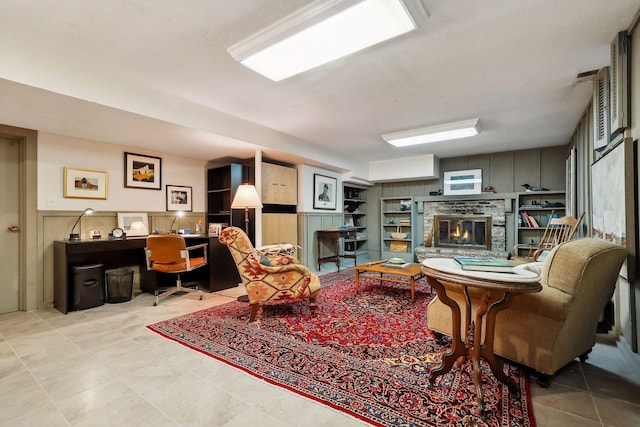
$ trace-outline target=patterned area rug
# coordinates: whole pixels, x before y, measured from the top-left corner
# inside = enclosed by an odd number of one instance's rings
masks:
[[[439,377],[433,385],[428,382],[429,373],[439,362],[448,345],[447,341],[439,341],[426,326],[426,305],[434,297],[424,279],[417,282],[415,303],[410,300],[409,287],[369,278],[361,279],[360,292],[355,292],[354,271],[352,267],[344,272],[321,275],[322,287],[315,316],[311,314],[307,301],[290,304],[265,305],[256,322],[248,324],[250,304],[236,301],[147,326],[153,331],[275,384],[379,426],[535,426],[529,391],[529,379],[525,372],[506,364],[505,370],[519,385],[520,397],[510,395],[507,388],[495,379],[486,363],[482,363],[486,412],[479,414],[469,361],[463,364],[463,368]]]

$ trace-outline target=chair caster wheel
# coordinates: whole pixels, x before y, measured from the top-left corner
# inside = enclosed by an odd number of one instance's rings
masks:
[[[158,302],[156,301],[154,301],[153,306],[157,306],[158,304]]]

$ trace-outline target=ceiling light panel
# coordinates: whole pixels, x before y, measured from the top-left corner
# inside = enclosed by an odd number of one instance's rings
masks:
[[[229,48],[228,51],[235,60],[275,81],[279,81],[413,30],[419,26],[427,15],[419,0],[321,0],[313,3]]]
[[[394,146],[401,147],[428,143],[456,139],[474,136],[480,132],[479,119],[474,119],[451,123],[432,126],[411,130],[404,131],[382,135],[383,139]]]

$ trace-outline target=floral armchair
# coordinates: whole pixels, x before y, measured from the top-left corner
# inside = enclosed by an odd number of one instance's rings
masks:
[[[254,321],[261,303],[270,302],[287,302],[309,298],[312,312],[316,305],[315,301],[320,289],[319,278],[303,265],[299,264],[296,258],[288,255],[278,256],[267,258],[258,253],[247,236],[239,227],[228,227],[219,234],[219,241],[228,247],[237,266],[242,282],[245,286],[251,306],[250,322]]]

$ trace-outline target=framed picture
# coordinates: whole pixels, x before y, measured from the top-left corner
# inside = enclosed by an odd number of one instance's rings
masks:
[[[118,227],[125,231],[127,236],[144,235],[148,234],[149,227],[148,222],[148,214],[145,212],[117,212],[117,221]],[[137,223],[142,223],[143,227],[138,227],[140,224],[136,224],[133,231],[131,227],[134,222]],[[148,233],[143,233],[145,229]],[[139,233],[135,230],[141,230]]]
[[[634,198],[634,182],[636,159],[634,152],[634,144],[630,138],[621,138],[620,140],[611,143],[612,147],[603,152],[602,156],[591,165],[591,198],[592,202],[591,237],[603,239],[630,248],[635,248],[637,231],[636,208],[633,202]],[[620,275],[631,282],[635,281],[636,273],[635,257],[631,249],[627,260],[620,271]]]
[[[126,188],[135,188],[161,190],[161,158],[125,152],[124,154],[125,172],[124,182]]]
[[[166,185],[166,211],[192,211],[192,187],[186,186]]]
[[[65,198],[100,199],[107,199],[108,175],[106,171],[93,170],[64,167],[64,192],[63,194]]]
[[[208,232],[209,235],[213,237],[218,237],[220,233],[222,230],[224,224],[220,223],[209,223]]]
[[[336,210],[337,186],[337,180],[338,179],[318,174],[314,174],[314,203],[313,205],[314,209],[319,209]]]
[[[475,170],[452,171],[444,172],[443,193],[445,195],[459,195],[480,194],[482,191],[482,169],[473,169]]]

